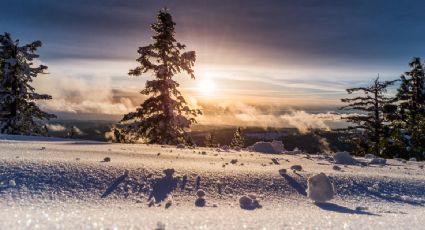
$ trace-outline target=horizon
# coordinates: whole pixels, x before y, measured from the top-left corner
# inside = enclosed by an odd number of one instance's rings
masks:
[[[425,26],[415,22],[423,20],[419,8],[400,1],[396,3],[359,1],[348,3],[329,1],[318,3],[311,1],[301,3],[296,1],[267,1],[259,6],[255,1],[233,2],[223,5],[214,1],[145,2],[135,1],[90,1],[62,2],[45,0],[41,1],[4,1],[12,9],[4,13],[0,24],[4,31],[11,32],[14,39],[20,39],[22,44],[41,39],[43,45],[39,51],[41,61],[48,66],[49,75],[37,78],[34,83],[38,92],[52,94],[53,100],[41,103],[42,108],[52,112],[76,119],[82,116],[103,119],[115,119],[133,110],[145,100],[138,92],[144,88],[145,81],[151,78],[149,73],[139,77],[128,77],[128,70],[137,66],[137,48],[151,43],[150,24],[154,22],[156,13],[164,6],[168,7],[176,24],[176,38],[197,54],[195,65],[196,81],[183,74],[175,77],[181,85],[180,89],[191,106],[204,109],[205,115],[198,118],[200,124],[229,124],[247,125],[266,120],[265,126],[290,126],[295,117],[303,115],[307,126],[322,127],[323,116],[335,111],[341,105],[340,98],[346,97],[346,88],[369,85],[378,74],[383,81],[397,79],[408,67],[408,63],[413,56],[421,56],[425,50],[421,40],[425,32]],[[425,5],[417,0],[416,5]],[[329,120],[338,119],[330,115]],[[395,86],[390,89],[390,93],[394,92]]]

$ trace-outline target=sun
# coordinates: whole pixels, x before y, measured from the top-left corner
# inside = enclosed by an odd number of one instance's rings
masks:
[[[211,96],[215,93],[216,89],[216,87],[215,82],[210,79],[204,79],[200,81],[197,87],[198,90],[201,95],[207,96]]]

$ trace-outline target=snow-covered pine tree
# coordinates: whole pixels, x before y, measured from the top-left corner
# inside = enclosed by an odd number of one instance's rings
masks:
[[[235,132],[230,144],[231,147],[235,149],[239,149],[244,148],[245,144],[245,141],[243,133],[241,128],[239,127],[238,127]]]
[[[404,143],[409,157],[415,157],[419,159],[425,159],[425,126],[424,128],[425,120],[425,76],[424,65],[418,57],[416,57],[408,64],[411,68],[410,71],[405,72],[401,77],[401,84],[396,96],[398,108],[396,113],[396,117],[393,121],[398,128],[398,134],[396,137]]]
[[[49,95],[35,93],[35,89],[29,84],[40,74],[44,74],[47,66],[41,65],[33,67],[35,59],[40,57],[35,53],[42,44],[39,40],[26,45],[19,46],[19,40],[13,40],[8,32],[3,35],[0,35],[0,126],[0,133],[27,135],[47,135],[46,130],[37,120],[54,118],[57,116],[42,111],[34,102],[38,100],[48,100],[53,98]]]
[[[358,92],[362,93],[363,95],[351,98],[343,98],[341,101],[349,104],[340,108],[340,109],[355,112],[341,118],[353,124],[342,130],[346,132],[348,137],[347,141],[355,145],[357,149],[355,154],[362,155],[372,153],[378,156],[383,156],[387,157],[384,152],[384,148],[387,144],[390,131],[385,118],[384,110],[385,106],[393,102],[393,98],[386,96],[387,87],[393,84],[396,81],[389,81],[379,82],[379,75],[374,81],[372,85],[368,87],[351,88],[347,89],[348,94],[352,94]]]
[[[186,46],[176,41],[175,37],[175,24],[170,13],[165,9],[158,12],[156,23],[152,24],[151,27],[154,32],[152,44],[139,48],[138,52],[140,56],[137,60],[141,65],[129,71],[129,75],[134,76],[139,76],[148,72],[152,72],[155,78],[146,82],[145,89],[141,90],[141,94],[150,96],[136,111],[125,115],[121,123],[128,124],[125,129],[126,134],[135,137],[129,139],[141,139],[148,143],[170,144],[185,143],[187,138],[186,130],[196,121],[194,117],[201,114],[200,110],[189,108],[184,98],[178,89],[179,84],[172,78],[177,74],[181,72],[187,72],[193,80],[195,76],[192,68],[196,59],[194,51],[183,52]]]
[[[215,130],[212,130],[211,132],[206,135],[205,140],[204,142],[206,147],[217,147],[218,145],[216,138],[216,134]]]

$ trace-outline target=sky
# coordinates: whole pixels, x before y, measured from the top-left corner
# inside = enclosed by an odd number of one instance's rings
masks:
[[[206,123],[222,121],[247,123],[265,119],[263,115],[281,119],[282,114],[299,115],[300,111],[308,114],[334,112],[340,105],[340,98],[346,97],[345,88],[368,85],[378,75],[384,80],[397,79],[408,67],[408,61],[415,56],[423,57],[425,50],[425,1],[358,0],[354,1],[278,0],[191,1],[89,0],[58,1],[53,0],[0,0],[2,11],[0,19],[1,32],[9,32],[23,43],[40,40],[44,43],[39,52],[41,61],[49,67],[49,75],[40,77],[33,83],[40,92],[52,94],[53,100],[41,105],[47,110],[82,118],[86,114],[95,114],[95,118],[104,118],[110,115],[115,119],[135,109],[144,99],[138,93],[144,86],[145,81],[152,78],[150,74],[137,78],[127,76],[128,70],[137,66],[137,48],[152,43],[150,26],[159,10],[164,7],[169,8],[175,22],[177,40],[187,45],[187,49],[196,51],[197,59],[195,66],[196,81],[185,75],[177,76],[182,91],[192,106],[203,109],[206,115],[199,120]]]

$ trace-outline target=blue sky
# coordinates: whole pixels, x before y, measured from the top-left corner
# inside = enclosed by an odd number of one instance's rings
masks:
[[[327,110],[338,107],[340,98],[345,95],[344,88],[368,84],[379,73],[382,79],[394,79],[409,68],[407,64],[413,56],[422,56],[425,52],[425,1],[367,1],[363,0],[349,1],[295,1],[276,0],[256,1],[192,1],[88,0],[65,1],[43,0],[0,0],[1,8],[0,27],[25,43],[39,39],[45,44],[40,50],[41,60],[49,66],[50,75],[35,82],[39,89],[52,94],[56,101],[45,105],[48,109],[68,112],[123,113],[134,108],[141,99],[137,95],[147,78],[127,78],[128,69],[136,66],[137,47],[149,44],[151,33],[149,26],[154,21],[157,11],[165,6],[169,8],[176,23],[177,39],[187,45],[188,49],[197,51],[196,82],[181,75],[182,90],[198,104],[216,104],[230,99],[253,105],[271,105],[278,110],[295,108],[307,110],[322,107]],[[198,90],[211,82],[215,86],[207,96]]]

